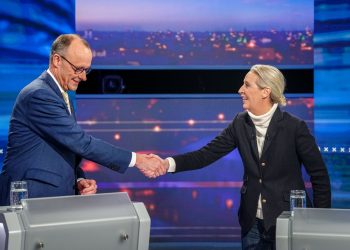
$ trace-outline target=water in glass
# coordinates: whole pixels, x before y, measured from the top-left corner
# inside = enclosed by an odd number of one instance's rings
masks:
[[[10,204],[12,209],[14,210],[21,209],[22,207],[21,201],[22,199],[26,199],[28,198],[28,194],[27,183],[24,181],[14,181],[16,182],[11,182],[10,197]]]
[[[294,208],[298,207],[299,208],[305,208],[306,206],[306,195],[304,190],[291,190],[290,197],[290,210],[293,216],[294,213],[293,212]]]

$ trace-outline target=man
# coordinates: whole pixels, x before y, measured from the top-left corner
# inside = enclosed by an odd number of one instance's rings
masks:
[[[79,166],[82,157],[91,160],[121,173],[125,172],[127,168],[135,166],[148,177],[154,177],[164,173],[165,169],[161,165],[159,160],[116,147],[106,142],[93,137],[85,133],[77,123],[73,108],[67,94],[67,90],[76,91],[80,82],[86,80],[86,76],[90,69],[92,58],[92,52],[88,43],[78,35],[72,34],[66,34],[58,37],[53,43],[51,48],[49,69],[22,90],[17,97],[11,117],[7,149],[2,172],[0,176],[0,205],[9,205],[9,189],[11,181],[26,180],[28,184],[29,197],[41,197],[80,194],[96,194],[97,186],[95,180],[85,179],[83,171]],[[148,174],[151,169],[153,174]]]
[[[302,174],[302,165],[304,166],[311,179],[313,191],[313,204],[307,196],[307,206],[326,208],[331,207],[331,197],[329,176],[326,167],[313,137],[306,126],[305,122],[279,109],[278,104],[283,106],[287,103],[283,94],[285,87],[285,80],[282,74],[277,68],[267,65],[254,65],[246,75],[243,83],[238,92],[242,99],[245,112],[239,113],[223,132],[205,146],[198,150],[184,154],[175,156],[164,161],[164,165],[169,168],[168,172],[178,172],[199,169],[212,163],[237,148],[243,161],[244,169],[243,185],[241,189],[241,200],[238,214],[242,233],[242,249],[247,250],[270,250],[275,249],[276,218],[283,212],[290,210],[289,198],[291,190],[298,189],[305,190]]]

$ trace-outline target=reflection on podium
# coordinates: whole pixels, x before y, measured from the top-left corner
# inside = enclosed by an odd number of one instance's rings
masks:
[[[292,217],[290,212],[284,212],[277,218],[276,237],[276,249],[281,250],[329,250],[333,249],[340,250],[346,250],[350,249],[350,210],[346,209],[332,209],[310,208],[296,208]]]
[[[23,210],[13,212],[8,210],[10,207],[0,207],[0,250],[28,250],[41,249],[60,250],[64,249],[85,250],[94,250],[98,249],[109,250],[115,249],[126,250],[148,250],[150,233],[150,218],[143,203],[132,203],[126,193],[109,193],[84,196],[71,196],[29,199],[23,200]]]

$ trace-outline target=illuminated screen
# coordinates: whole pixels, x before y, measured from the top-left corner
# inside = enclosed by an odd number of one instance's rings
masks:
[[[315,46],[315,133],[319,139],[320,149],[323,155],[327,165],[332,185],[332,207],[337,208],[350,208],[350,111],[350,98],[349,100],[350,87],[348,80],[350,73],[350,55],[349,42],[350,6],[349,2],[345,0],[335,1],[329,1],[319,0],[315,2],[315,28],[317,28],[317,32],[314,38]]]
[[[246,68],[250,65],[258,63],[277,65],[281,68],[312,68],[313,62],[313,32],[314,0],[276,0],[272,1],[244,0],[222,0],[218,1],[208,0],[120,0],[116,1],[110,0],[76,0],[76,30],[89,41],[93,49],[94,63],[96,68],[169,68]]]
[[[83,167],[89,177],[97,180],[100,192],[108,192],[125,191],[129,193],[131,200],[144,202],[152,219],[151,241],[214,241],[240,241],[240,228],[238,223],[237,214],[239,203],[239,192],[242,182],[243,168],[239,154],[236,150],[204,169],[173,174],[168,174],[157,179],[147,179],[135,168],[128,169],[125,174],[120,174],[89,161],[83,162]],[[79,95],[77,99],[77,116],[78,122],[86,132],[118,146],[142,153],[153,153],[166,157],[198,149],[207,143],[223,130],[234,117],[236,113],[242,111],[242,101],[237,95],[203,96],[194,96],[187,98],[183,95],[178,97],[170,96],[166,98],[112,96],[105,95],[85,96]],[[306,121],[311,130],[313,129],[313,98],[309,97],[290,98],[286,109]]]
[[[74,32],[74,15],[74,10],[74,0],[50,1],[24,1],[2,0],[0,11],[0,47],[1,51],[0,66],[3,67],[8,64],[16,64],[23,65],[27,64],[31,65],[36,64],[48,63],[50,49],[50,45],[57,36],[62,33],[70,33]],[[9,67],[12,72],[14,70]]]

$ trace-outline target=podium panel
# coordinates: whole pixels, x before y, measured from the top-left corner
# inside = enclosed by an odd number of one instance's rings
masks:
[[[276,235],[276,248],[279,250],[328,250],[332,249],[343,250],[348,250],[350,245],[350,209],[332,209],[310,208],[296,208],[292,217],[290,212],[284,212],[277,218]]]
[[[70,196],[28,199],[23,200],[23,210],[14,212],[10,211],[5,207],[0,207],[0,243],[0,250],[26,250],[45,249],[60,250],[64,249],[87,250],[94,250],[98,249],[111,250],[119,249],[122,250],[148,250],[150,231],[150,218],[143,203],[131,203],[127,193],[112,193],[81,196]]]

